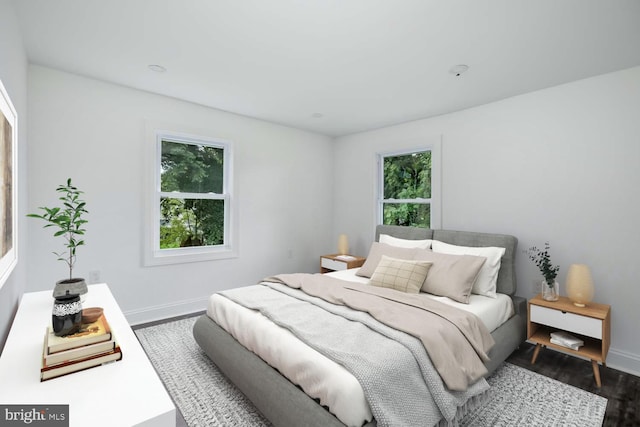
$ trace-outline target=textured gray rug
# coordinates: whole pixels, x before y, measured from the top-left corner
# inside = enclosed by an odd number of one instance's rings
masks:
[[[244,396],[215,366],[194,341],[192,333],[192,327],[196,317],[136,330],[136,333],[158,373],[190,427],[203,426],[270,426],[270,424]],[[460,423],[464,426],[571,426],[580,427],[601,426],[607,405],[607,399],[510,364],[504,363],[488,380],[491,386],[489,403],[468,414]]]

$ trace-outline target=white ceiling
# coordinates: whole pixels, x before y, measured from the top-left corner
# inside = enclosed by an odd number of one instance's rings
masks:
[[[437,115],[600,74],[640,65],[640,0],[108,0],[13,0],[30,62],[189,101],[219,109],[332,136],[344,135]],[[459,78],[448,72],[455,64],[468,64],[470,69]],[[160,64],[168,69],[163,74],[149,71],[148,64]]]

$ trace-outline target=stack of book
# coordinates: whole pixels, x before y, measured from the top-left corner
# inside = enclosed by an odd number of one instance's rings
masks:
[[[578,350],[582,346],[584,345],[584,341],[569,334],[563,331],[555,332],[550,334],[551,338],[550,337],[550,342],[554,344],[569,348],[574,350]]]
[[[42,364],[40,372],[41,381],[43,381],[122,359],[122,353],[113,336],[106,318],[103,314],[95,322],[83,325],[79,331],[71,335],[60,337],[55,335],[51,326],[47,328],[44,340]]]

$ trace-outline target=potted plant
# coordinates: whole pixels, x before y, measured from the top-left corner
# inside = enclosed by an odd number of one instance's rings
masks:
[[[79,294],[83,300],[88,289],[84,278],[73,278],[73,270],[76,260],[77,248],[86,244],[82,238],[85,232],[84,226],[88,221],[83,219],[83,215],[89,212],[85,209],[86,203],[79,197],[84,193],[72,184],[70,177],[64,185],[59,185],[56,191],[62,195],[58,198],[62,203],[62,207],[40,207],[42,214],[29,214],[28,217],[43,219],[47,224],[43,228],[55,227],[54,237],[63,237],[67,251],[61,252],[53,252],[59,261],[63,261],[69,269],[69,278],[60,280],[56,284],[53,293],[54,298],[66,294],[67,290],[72,294]]]
[[[559,286],[558,282],[555,280],[559,270],[559,265],[554,266],[551,262],[549,253],[550,247],[549,243],[546,241],[544,250],[538,249],[536,246],[529,248],[528,253],[529,257],[536,265],[538,267],[544,278],[542,285],[542,293],[543,299],[550,301],[554,301],[558,300],[559,294],[558,290]]]

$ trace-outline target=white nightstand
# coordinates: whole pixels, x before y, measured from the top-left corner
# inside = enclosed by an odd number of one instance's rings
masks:
[[[610,319],[611,309],[609,305],[593,303],[589,303],[586,307],[577,307],[566,297],[560,297],[558,301],[545,301],[538,295],[528,301],[528,312],[527,333],[528,339],[536,344],[531,363],[534,364],[541,348],[545,346],[561,350],[570,354],[586,357],[591,360],[594,375],[597,386],[602,387],[598,362],[606,366],[606,358],[610,344]],[[565,331],[584,341],[584,345],[577,350],[554,344],[550,342],[550,332]]]
[[[332,254],[328,255],[324,255],[320,257],[320,263],[321,273],[327,273],[332,271],[336,271],[343,270],[360,267],[364,264],[366,258],[347,255],[345,257],[351,257],[351,259],[342,259],[338,258],[342,255],[336,254]]]

